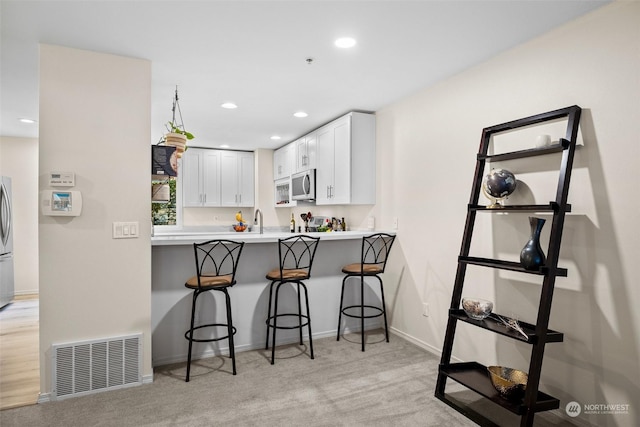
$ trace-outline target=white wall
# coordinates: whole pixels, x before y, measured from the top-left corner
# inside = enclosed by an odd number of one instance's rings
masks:
[[[41,390],[46,393],[51,391],[50,349],[52,344],[143,333],[143,375],[151,379],[150,293],[151,289],[149,187],[150,165],[150,97],[151,63],[145,60],[127,58],[48,45],[40,45],[40,150],[39,155],[40,189],[48,189],[47,173],[52,170],[76,172],[76,189],[83,194],[83,211],[80,217],[39,217]],[[112,225],[113,221],[139,221],[140,238],[112,240]]]
[[[15,292],[17,296],[22,295],[37,294],[39,286],[38,251],[38,140],[33,138],[0,137],[0,175],[12,177],[12,189],[14,217],[14,266]]]
[[[640,208],[637,186],[640,181],[640,25],[640,2],[616,2],[377,112],[379,198],[376,213],[385,227],[395,215],[399,220],[399,239],[386,283],[393,312],[391,323],[394,329],[437,353],[442,348],[452,290],[481,131],[484,127],[576,104],[584,108],[580,128],[583,145],[576,155],[569,199],[574,208],[566,223],[560,265],[569,268],[569,278],[557,280],[550,327],[565,333],[565,342],[546,346],[541,389],[561,399],[562,405],[574,400],[584,404],[630,404],[629,415],[581,415],[572,422],[586,422],[600,426],[640,426],[640,290],[640,274],[635,264],[640,257],[637,221]],[[485,272],[466,282],[466,293],[495,300],[497,310],[534,323],[540,286],[520,277]],[[459,325],[453,354],[456,358],[528,369],[529,347],[465,325]],[[490,251],[494,257],[517,256],[530,231],[526,215],[505,224],[516,227],[504,230],[505,221],[496,216],[480,221],[473,238],[479,251]],[[551,178],[534,174],[521,164],[513,172],[526,183],[556,185]],[[430,305],[430,317],[421,316],[423,301]],[[542,169],[553,169],[555,165],[540,163]],[[565,417],[563,405],[557,413]]]

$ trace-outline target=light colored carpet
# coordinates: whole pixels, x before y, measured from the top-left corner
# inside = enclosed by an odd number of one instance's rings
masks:
[[[383,342],[382,331],[368,332],[366,353],[360,352],[359,335],[348,335],[338,343],[334,337],[314,340],[315,360],[309,358],[307,348],[294,345],[276,347],[276,365],[269,364],[270,351],[260,350],[237,353],[237,376],[231,375],[230,358],[217,357],[196,361],[192,368],[192,382],[184,383],[185,364],[156,368],[152,384],[1,411],[0,420],[1,427],[74,426],[207,426],[226,425],[259,426],[471,426],[475,424],[434,397],[438,358],[393,334],[390,343]]]

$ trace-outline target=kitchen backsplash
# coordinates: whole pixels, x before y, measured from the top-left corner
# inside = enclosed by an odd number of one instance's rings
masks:
[[[349,230],[367,230],[369,223],[369,218],[374,216],[374,206],[368,205],[362,205],[344,206],[340,205],[330,206],[317,206],[309,203],[290,208],[260,207],[262,211],[265,230],[277,231],[282,230],[288,231],[292,212],[297,226],[303,224],[300,214],[310,212],[315,216],[335,217],[340,219],[344,218]],[[183,208],[183,227],[206,227],[214,232],[219,228],[225,232],[235,221],[235,214],[241,209],[244,218],[249,224],[253,225],[254,208]]]

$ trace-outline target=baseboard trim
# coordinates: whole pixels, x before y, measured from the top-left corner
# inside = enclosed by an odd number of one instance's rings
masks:
[[[441,348],[435,347],[423,341],[393,327],[390,327],[390,332],[406,340],[427,351],[439,357],[443,354]],[[462,362],[462,360],[452,356],[451,359],[457,362]]]

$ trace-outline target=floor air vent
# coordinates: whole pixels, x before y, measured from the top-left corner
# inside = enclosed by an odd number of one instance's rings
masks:
[[[63,344],[56,344],[52,346],[53,388],[52,397],[56,400],[142,384],[142,334],[104,339]]]

